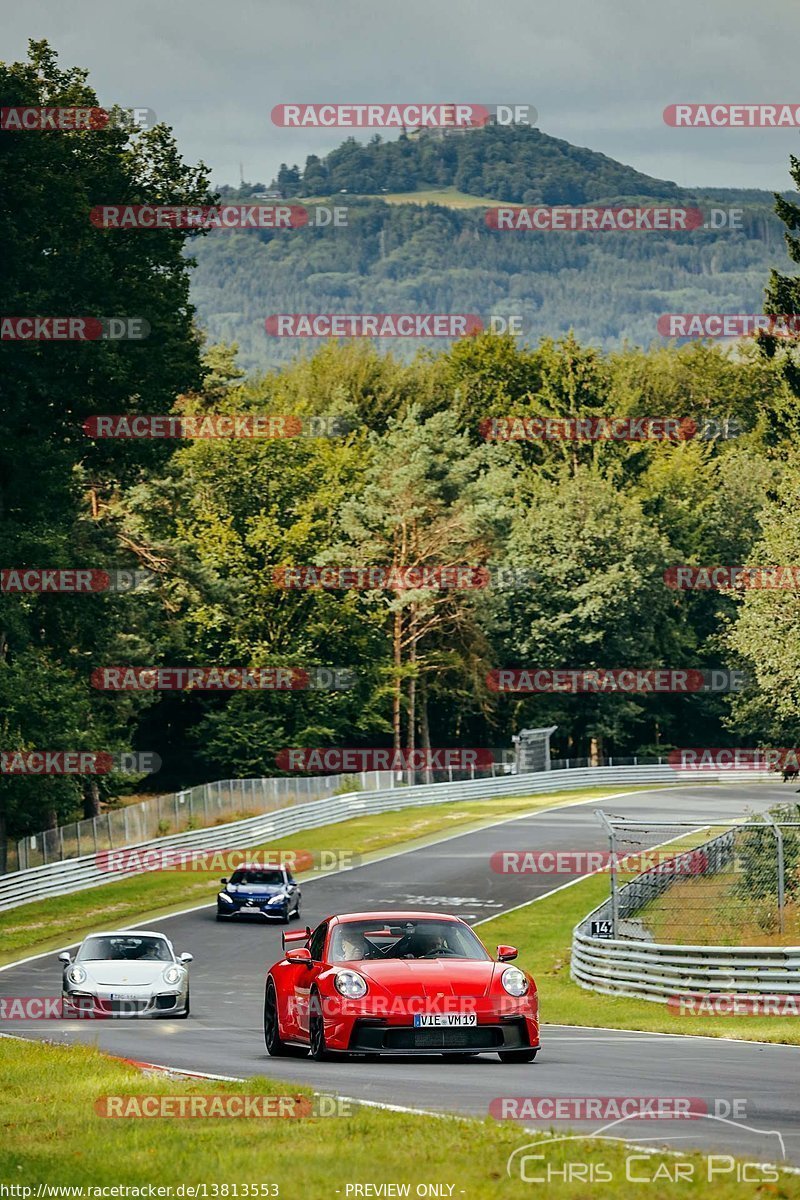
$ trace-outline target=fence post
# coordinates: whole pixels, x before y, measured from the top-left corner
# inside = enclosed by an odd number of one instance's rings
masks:
[[[777,873],[777,897],[779,924],[779,933],[783,935],[785,926],[784,916],[785,898],[784,853],[784,848],[782,831],[773,818],[768,812],[764,812],[763,816],[772,829],[776,839]]]
[[[611,859],[610,868],[610,893],[612,918],[612,938],[617,939],[618,923],[618,888],[616,858],[615,831],[613,826],[603,810],[595,810],[596,815],[608,834]]]

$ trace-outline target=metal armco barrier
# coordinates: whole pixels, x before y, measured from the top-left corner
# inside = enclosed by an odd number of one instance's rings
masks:
[[[745,995],[800,995],[800,947],[721,947],[647,943],[593,938],[581,932],[579,927],[574,931],[572,951],[572,977],[582,987],[607,994],[619,994],[666,1003],[669,996],[715,993]]]
[[[138,843],[125,850],[167,849],[200,850],[255,847],[296,832],[317,828],[355,817],[434,803],[533,794],[607,784],[662,783],[680,782],[674,770],[665,764],[648,766],[594,767],[506,776],[502,778],[385,789],[344,794],[271,812],[228,824]],[[111,873],[101,870],[94,854],[0,876],[0,910],[10,909],[33,900],[70,893],[135,875],[136,871]]]
[[[198,850],[256,847],[295,832],[317,828],[356,817],[429,804],[528,795],[606,785],[686,783],[685,774],[665,765],[595,767],[505,776],[501,778],[377,790],[345,794],[217,826],[139,843],[125,850],[167,849]],[[110,873],[100,869],[95,854],[0,876],[0,912],[34,900],[75,892],[141,873],[136,871]],[[703,781],[753,781],[768,777],[752,771],[711,773],[703,771]]]
[[[587,915],[573,930],[570,977],[583,988],[611,995],[624,995],[664,1003],[671,997],[716,994],[744,996],[800,995],[800,947],[693,945],[590,936],[591,922],[612,919],[613,901],[609,898]],[[670,887],[675,877],[652,868],[620,888],[617,898],[617,919],[624,920]],[[720,871],[734,851],[732,830],[675,856],[676,862],[699,852],[707,855],[709,872]]]

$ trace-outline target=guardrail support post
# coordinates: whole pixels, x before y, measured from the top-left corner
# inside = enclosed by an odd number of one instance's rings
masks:
[[[596,815],[608,834],[611,859],[610,868],[610,891],[612,919],[612,937],[616,940],[618,929],[618,888],[616,858],[615,831],[613,826],[603,810],[595,810]]]
[[[763,812],[764,820],[771,826],[776,839],[777,873],[777,898],[779,925],[779,933],[783,935],[785,928],[784,910],[785,906],[785,880],[784,857],[784,847],[782,831],[773,818],[768,812]]]

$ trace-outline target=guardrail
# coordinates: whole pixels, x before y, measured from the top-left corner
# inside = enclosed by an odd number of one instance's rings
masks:
[[[409,807],[460,800],[529,795],[596,785],[635,783],[680,783],[674,770],[666,765],[646,766],[596,767],[513,775],[501,778],[384,789],[344,794],[290,807],[228,824],[138,843],[126,849],[199,850],[255,847],[296,832],[320,827],[363,815],[404,809]],[[0,910],[7,910],[34,900],[71,893],[135,875],[137,871],[111,873],[101,869],[94,854],[0,876]]]
[[[680,944],[591,936],[592,922],[613,921],[615,900],[609,898],[587,915],[573,930],[571,977],[580,987],[610,995],[624,995],[664,1003],[675,997],[705,996],[712,994],[747,996],[800,995],[800,946],[724,946]],[[656,868],[648,869],[620,889],[616,897],[616,919],[621,921],[635,913],[673,884],[676,875]],[[727,863],[733,852],[733,831],[728,831],[692,849],[676,853],[673,860],[676,864],[701,852],[707,858],[707,873],[714,873]]]
[[[747,995],[800,995],[800,947],[727,947],[662,944],[592,938],[582,933],[578,927],[574,932],[572,954],[572,977],[581,987],[611,995],[624,995],[666,1003],[673,996],[713,993]]]

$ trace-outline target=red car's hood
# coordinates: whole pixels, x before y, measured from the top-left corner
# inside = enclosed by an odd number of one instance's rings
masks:
[[[397,958],[384,961],[367,960],[353,964],[353,968],[368,980],[392,995],[435,997],[441,995],[481,997],[488,993],[494,971],[498,964],[492,961],[445,959],[437,960],[401,959]]]

